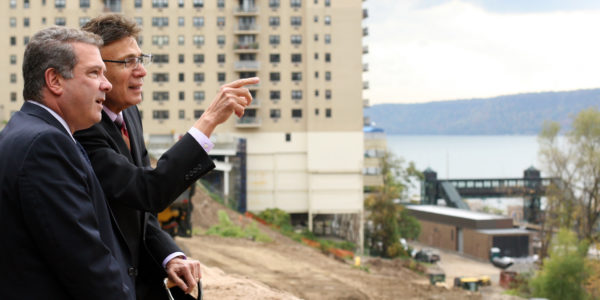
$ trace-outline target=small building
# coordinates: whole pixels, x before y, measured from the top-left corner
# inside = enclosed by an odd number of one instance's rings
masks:
[[[434,247],[454,251],[485,260],[489,259],[489,252],[492,247],[498,247],[501,251],[500,256],[519,257],[525,257],[531,255],[531,232],[524,229],[514,228],[512,218],[460,209],[441,206],[427,205],[416,205],[407,207],[408,212],[419,220],[421,227],[421,233],[418,239],[421,243]]]

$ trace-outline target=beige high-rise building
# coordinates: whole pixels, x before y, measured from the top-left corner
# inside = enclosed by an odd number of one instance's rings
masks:
[[[215,137],[228,135],[247,138],[247,207],[251,212],[276,207],[295,214],[306,214],[309,218],[321,214],[355,214],[362,217],[363,203],[363,134],[362,129],[363,107],[362,20],[365,15],[362,0],[6,0],[0,11],[5,28],[0,35],[3,57],[0,61],[0,85],[5,94],[0,99],[0,122],[4,122],[23,104],[21,67],[24,48],[30,37],[41,28],[53,25],[78,27],[97,15],[107,12],[118,12],[134,18],[144,28],[139,41],[143,52],[152,54],[155,60],[147,69],[148,73],[144,87],[144,102],[140,105],[147,142],[152,143],[169,142],[179,135],[185,133],[206,108],[222,84],[243,77],[259,76],[261,83],[250,88],[255,100],[241,119],[234,117],[217,129]]]

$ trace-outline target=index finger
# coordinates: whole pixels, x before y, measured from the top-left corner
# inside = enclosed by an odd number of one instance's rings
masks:
[[[245,86],[245,85],[258,84],[260,80],[259,79],[258,77],[250,77],[252,78],[247,78],[239,79],[235,81],[226,84],[223,86],[228,87],[237,88]]]

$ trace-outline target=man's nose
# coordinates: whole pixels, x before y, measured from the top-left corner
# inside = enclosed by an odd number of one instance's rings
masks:
[[[145,77],[147,73],[147,71],[144,65],[140,63],[133,71],[133,75],[136,77]]]
[[[100,83],[100,90],[104,92],[108,92],[112,90],[112,85],[105,76],[102,76],[102,79]]]

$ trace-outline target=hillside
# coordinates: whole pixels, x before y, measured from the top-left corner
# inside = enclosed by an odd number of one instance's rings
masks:
[[[571,117],[583,109],[591,107],[600,108],[600,89],[591,89],[562,92],[551,92],[510,95],[491,98],[408,104],[381,104],[365,109],[364,114],[379,127],[383,128],[388,134],[481,135],[527,134],[537,135],[544,121],[549,120],[559,122],[565,129],[570,126]]]

